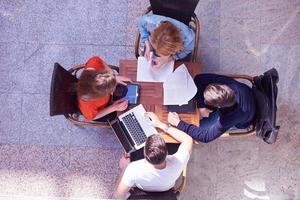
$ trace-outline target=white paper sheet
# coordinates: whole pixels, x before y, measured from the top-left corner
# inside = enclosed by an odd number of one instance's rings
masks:
[[[171,73],[172,75],[172,73],[174,69],[174,60],[171,61],[167,63],[159,68],[153,68],[151,65],[151,61],[147,61],[145,57],[140,57],[138,58],[137,75],[137,81],[142,82],[164,82]]]
[[[194,82],[185,65],[183,64],[182,64],[172,73],[164,83],[163,85],[164,91],[164,105],[180,105],[187,104],[190,99],[192,99],[197,92],[197,88]]]

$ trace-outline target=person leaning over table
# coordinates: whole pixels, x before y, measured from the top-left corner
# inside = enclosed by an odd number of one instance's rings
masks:
[[[159,15],[152,14],[148,14],[138,18],[138,28],[141,35],[141,41],[145,48],[144,52],[144,56],[147,60],[151,59],[152,61],[152,66],[158,68],[169,61],[171,59],[179,60],[188,57],[191,53],[194,47],[194,43],[195,37],[194,31],[189,27],[183,23],[172,18],[167,17]],[[151,57],[151,53],[152,51],[152,58]]]
[[[84,66],[84,69],[79,78],[77,85],[78,106],[80,110],[84,117],[88,120],[98,120],[103,117],[108,115],[116,111],[122,111],[126,109],[128,105],[128,102],[122,99],[117,100],[110,105],[109,104],[110,99],[112,94],[116,91],[117,84],[126,85],[126,82],[132,82],[130,79],[122,76],[115,75],[112,70],[99,56],[94,56],[88,60]]]
[[[207,143],[221,136],[225,132],[231,128],[246,128],[251,125],[255,117],[255,101],[254,96],[250,87],[231,78],[225,76],[213,74],[199,74],[194,79],[196,85],[198,90],[195,99],[200,112],[200,118],[208,118],[205,123],[201,119],[200,127],[185,122],[180,119],[177,113],[171,113],[168,117],[168,122],[188,134],[194,139],[198,141]],[[212,113],[213,110],[217,110],[216,111]]]
[[[161,122],[157,116],[153,112],[149,112],[145,115],[151,119],[152,126],[162,129],[181,143],[176,153],[172,155],[167,155],[168,153],[166,144],[163,138],[158,134],[151,135],[147,138],[144,149],[144,159],[134,161],[130,163],[129,158],[122,157],[119,164],[121,172],[116,185],[116,189],[113,195],[114,199],[126,199],[130,196],[129,192],[132,187],[137,187],[143,191],[156,192],[160,192],[167,191],[174,187],[176,181],[180,176],[190,157],[192,150],[193,141],[190,136],[174,127]]]

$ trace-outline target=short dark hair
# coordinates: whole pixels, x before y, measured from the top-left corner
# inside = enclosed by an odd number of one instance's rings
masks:
[[[235,98],[235,94],[233,90],[229,87],[227,85],[217,84],[209,84],[206,88],[204,92],[204,103],[210,106],[217,107],[229,107],[233,106],[236,102]]]
[[[166,144],[163,138],[158,134],[153,134],[147,138],[146,143],[144,149],[144,155],[146,160],[150,163],[154,165],[156,164],[160,164],[164,162],[168,153],[167,150]]]

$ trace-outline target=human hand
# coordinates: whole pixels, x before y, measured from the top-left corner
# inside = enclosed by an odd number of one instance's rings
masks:
[[[119,162],[119,167],[122,171],[123,170],[127,167],[130,162],[130,160],[129,156],[125,153],[124,153],[121,158]]]
[[[152,67],[157,69],[161,67],[164,63],[163,63],[156,59],[152,59],[154,60],[151,60],[151,65]]]
[[[127,85],[127,81],[128,82],[132,83],[133,81],[129,78],[122,76],[116,76],[116,79],[117,83],[121,84],[126,86]]]
[[[152,67],[155,68],[159,68],[163,66],[165,64],[170,61],[171,57],[169,56],[165,56],[163,57],[157,57],[154,59],[152,59],[151,64]]]
[[[145,42],[145,48],[144,57],[145,57],[148,62],[150,58],[150,56],[151,48],[150,43],[147,39]]]
[[[168,122],[172,125],[176,127],[177,127],[178,123],[179,125],[180,119],[179,115],[175,112],[169,112],[168,115]]]
[[[155,113],[151,112],[146,112],[145,115],[145,117],[148,117],[151,121],[151,125],[154,127],[161,127],[162,123],[163,124]]]
[[[199,108],[200,116],[201,118],[206,117],[204,118],[208,118],[210,114],[210,113],[213,111],[207,108]]]
[[[112,104],[112,106],[115,112],[116,111],[124,111],[128,106],[128,101],[123,99],[120,99],[116,101]]]

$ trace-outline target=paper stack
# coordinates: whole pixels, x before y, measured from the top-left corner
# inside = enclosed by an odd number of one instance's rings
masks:
[[[165,81],[163,85],[164,93],[164,100],[163,104],[166,105],[179,105],[188,104],[188,101],[192,99],[195,95],[197,92],[197,88],[194,82],[185,65],[181,64],[172,74],[169,75],[167,80]]]
[[[142,82],[164,82],[171,73],[172,75],[172,73],[174,69],[174,60],[172,60],[159,68],[155,68],[151,66],[151,60],[149,61],[147,61],[145,57],[140,57],[138,58],[137,75],[137,81]]]

